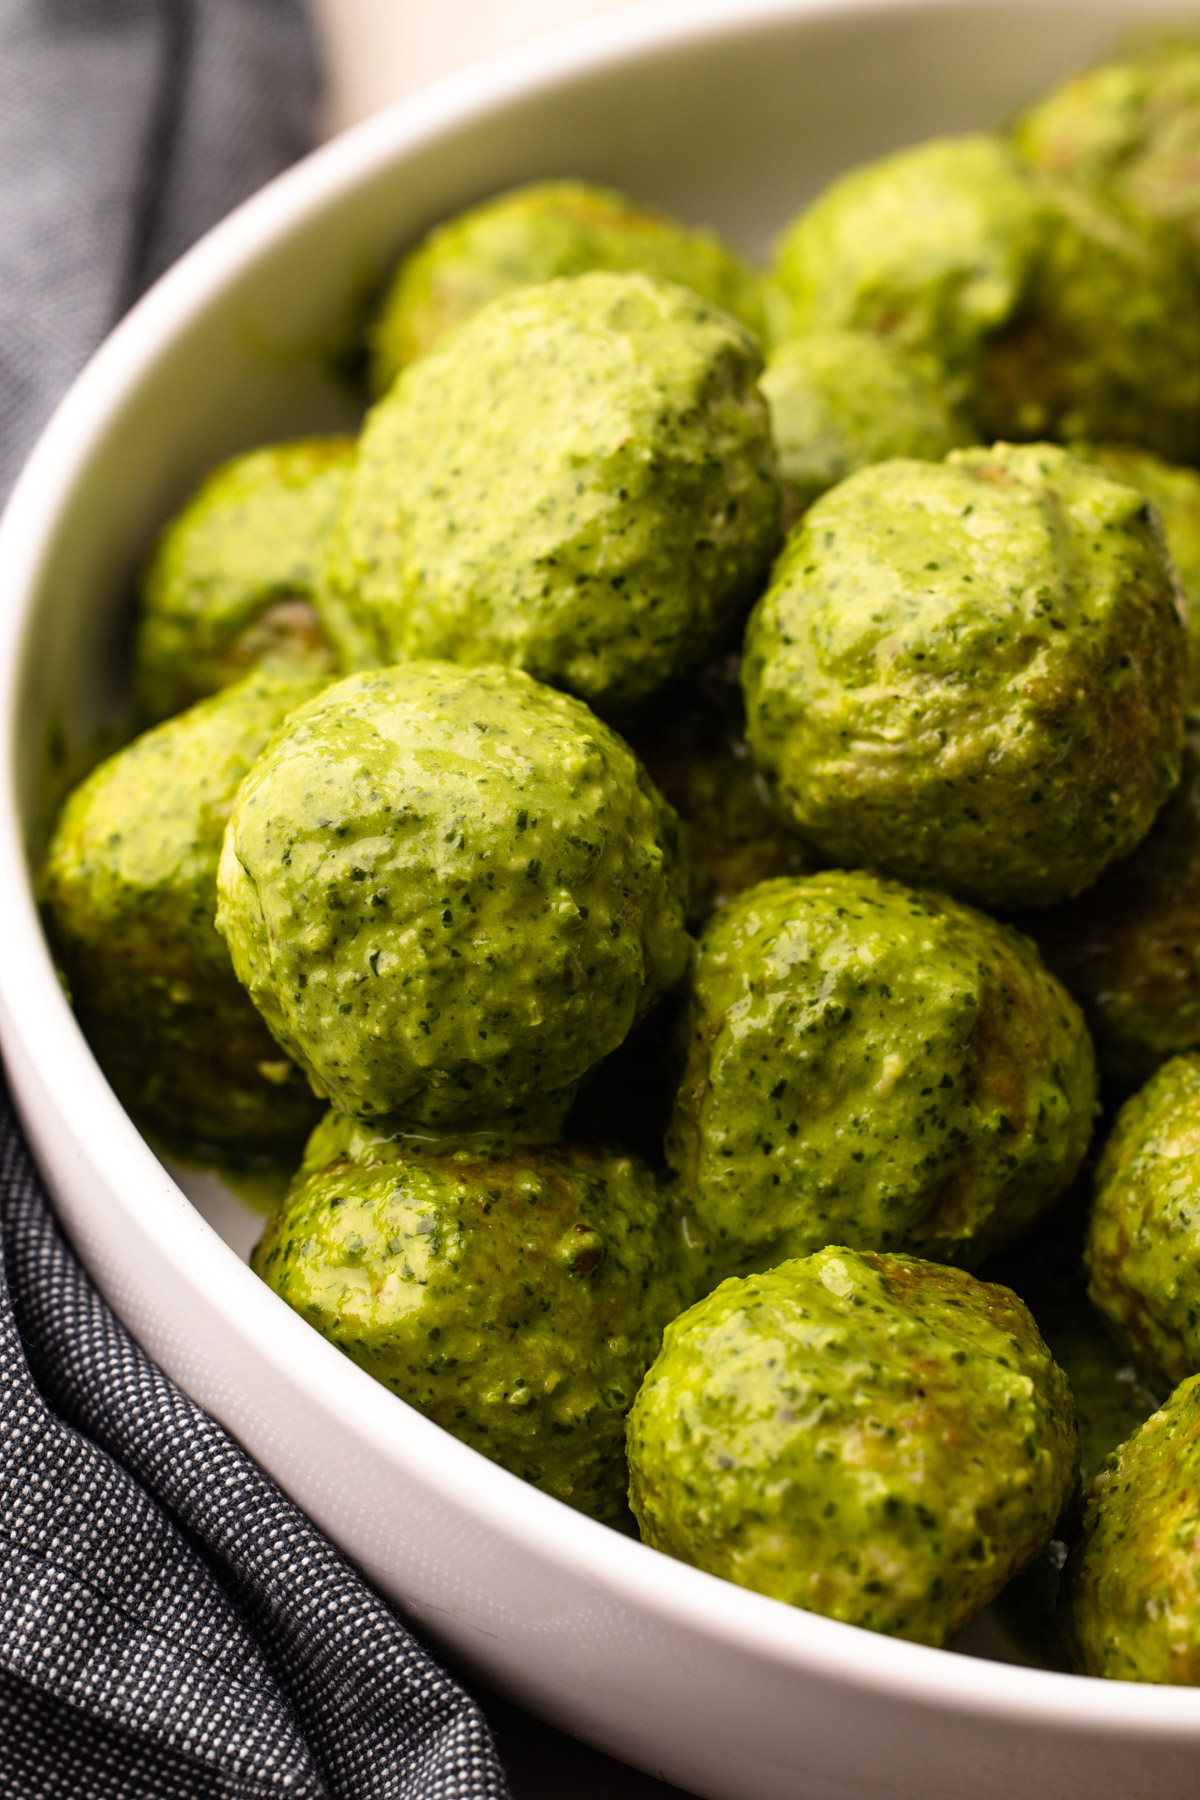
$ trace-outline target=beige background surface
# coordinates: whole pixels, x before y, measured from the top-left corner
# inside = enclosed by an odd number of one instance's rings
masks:
[[[325,105],[325,127],[329,134],[360,119],[386,103],[473,60],[560,25],[630,5],[630,0],[310,0],[325,38],[331,82]]]
[[[632,3],[628,0],[309,0],[325,39],[329,85],[325,96],[323,126],[330,135],[402,95],[473,60],[547,30]],[[485,1693],[481,1695],[509,1775],[514,1800],[638,1800],[684,1800],[677,1791],[580,1746]]]

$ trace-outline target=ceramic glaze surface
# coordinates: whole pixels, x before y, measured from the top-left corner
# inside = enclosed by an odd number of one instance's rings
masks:
[[[609,184],[722,233],[752,256],[838,170],[930,134],[987,128],[1148,15],[1145,0],[676,0],[608,17],[481,66],[412,98],[323,149],[245,206],[170,272],[104,346],[51,423],[0,525],[0,684],[5,770],[0,796],[0,1026],[13,1089],[70,1236],[108,1299],[163,1366],[227,1427],[442,1649],[557,1725],[711,1800],[1012,1800],[1182,1800],[1195,1794],[1200,1696],[1191,1691],[1084,1680],[905,1644],[798,1611],[685,1567],[586,1518],[488,1462],[406,1407],[292,1313],[244,1264],[257,1222],[208,1176],[187,1176],[198,1211],[121,1111],[68,1010],[40,934],[25,857],[41,849],[55,801],[87,743],[121,708],[129,584],[159,527],[211,465],[259,442],[354,428],[355,411],[330,371],[366,290],[431,223],[514,182],[568,174]],[[1190,17],[1192,5],[1163,0],[1156,13]]]

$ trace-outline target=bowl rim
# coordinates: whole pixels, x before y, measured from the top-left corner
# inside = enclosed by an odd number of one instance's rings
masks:
[[[17,480],[0,525],[0,725],[4,766],[0,790],[0,1030],[50,1094],[74,1083],[73,1115],[87,1122],[92,1162],[124,1171],[116,1201],[168,1259],[207,1287],[207,1302],[254,1352],[341,1415],[364,1446],[394,1462],[420,1465],[422,1479],[464,1511],[572,1575],[759,1660],[942,1712],[1076,1729],[1096,1737],[1200,1739],[1200,1696],[1191,1689],[1107,1681],[936,1650],[802,1611],[695,1569],[604,1527],[499,1468],[424,1418],[357,1368],[274,1295],[188,1202],[125,1114],[88,1048],[57,978],[41,927],[25,853],[15,778],[20,691],[35,595],[60,513],[114,417],[175,337],[252,264],[374,175],[443,136],[570,79],[748,29],[841,16],[981,9],[994,0],[658,0],[582,21],[484,60],[398,101],[319,147],[237,208],[170,268],[113,330],[58,405]],[[1032,13],[1040,0],[1008,0]],[[1084,13],[1090,0],[1066,0]]]

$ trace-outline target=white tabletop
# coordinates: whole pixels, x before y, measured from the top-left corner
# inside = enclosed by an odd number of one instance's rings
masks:
[[[309,0],[324,36],[329,82],[323,109],[323,129],[330,135],[402,95],[470,61],[556,26],[632,3],[628,0],[415,0]],[[679,1792],[579,1745],[485,1693],[480,1693],[509,1775],[514,1800],[644,1800],[679,1800]]]

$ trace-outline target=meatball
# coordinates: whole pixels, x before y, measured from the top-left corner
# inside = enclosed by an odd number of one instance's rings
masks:
[[[1013,929],[933,892],[918,892],[862,872],[834,871],[797,880],[770,881],[737,897],[710,923],[701,941],[692,978],[687,1060],[667,1140],[685,1206],[720,1275],[758,1268],[838,1242],[865,1250],[910,1250],[949,1262],[974,1263],[1022,1229],[1071,1182],[1089,1142],[1095,1107],[1094,1057],[1078,1008],[1041,963],[1033,945]]]
[[[774,339],[816,329],[860,329],[886,336],[908,352],[920,351],[941,361],[962,380],[970,374],[986,341],[1021,310],[1035,271],[1047,253],[1054,229],[1050,212],[1011,148],[999,137],[979,134],[926,141],[838,176],[785,230],[777,246],[770,293]]]
[[[683,288],[634,274],[594,273],[530,288],[493,302],[440,347],[411,366],[369,417],[331,559],[325,617],[350,667],[417,657],[512,664],[610,711],[632,705],[701,660],[716,638],[736,623],[763,583],[778,538],[780,503],[766,404],[756,384],[762,361],[754,341],[730,318]]]
[[[751,750],[798,828],[835,862],[871,864],[910,880],[933,883],[990,907],[1045,906],[1083,890],[1142,837],[1180,775],[1187,646],[1181,599],[1157,521],[1141,495],[1052,445],[955,450],[943,465],[896,459],[859,472],[817,501],[790,538],[748,627],[743,675]]]
[[[1160,811],[1149,833],[1128,856],[1108,868],[1097,883],[1072,902],[1031,915],[1026,924],[1050,966],[1081,1005],[1095,1041],[1102,1072],[1115,1095],[1127,1094],[1142,1084],[1168,1056],[1200,1047],[1200,728],[1189,727],[1181,784]]]
[[[786,340],[769,356],[761,385],[770,407],[784,493],[785,523],[790,524],[820,495],[860,468],[897,456],[940,461],[951,449],[972,442],[972,434],[950,405],[938,370],[927,361],[865,331],[825,330]]]
[[[1191,711],[1200,708],[1200,475],[1193,469],[1176,466],[1131,445],[1111,443],[1095,444],[1084,442],[1071,446],[1072,453],[1100,468],[1115,479],[1137,489],[1154,506],[1163,527],[1169,551],[1179,577],[1187,609],[1190,670],[1186,701]]]
[[[1200,1053],[1171,1058],[1120,1111],[1098,1167],[1095,1198],[1086,1247],[1090,1297],[1122,1344],[1174,1383],[1200,1369]]]
[[[1076,1480],[1077,1447],[1070,1392],[1023,1304],[1012,1294],[956,1270],[908,1258],[831,1248],[723,1285],[667,1327],[662,1350],[646,1376],[627,1423],[631,1505],[647,1543],[736,1583],[840,1620],[930,1644],[942,1644],[1045,1545]]]
[[[1062,1611],[1064,1634],[1077,1670],[1089,1675],[1180,1685],[1200,1685],[1200,1571],[1195,1548],[1200,1532],[1200,1376],[1182,1382],[1165,1404],[1110,1457],[1094,1482],[1085,1512],[1083,1532],[1066,1566]]]
[[[1139,54],[1074,74],[1021,115],[1013,132],[1017,152],[1032,166],[1054,179],[1080,186],[1133,215],[1176,232],[1200,256],[1200,47],[1193,41],[1175,40],[1146,46]]]
[[[341,1136],[342,1154],[300,1180],[271,1221],[253,1256],[253,1267],[275,1292],[359,1365],[431,1419],[507,1469],[583,1511],[615,1524],[625,1515],[624,1417],[668,1320],[680,1307],[677,1233],[651,1172],[631,1157],[567,1146],[508,1152],[472,1146],[430,1152],[373,1139],[350,1123],[321,1133],[326,1154]]]
[[[1129,437],[1169,457],[1186,460],[1200,450],[1200,297],[1188,258],[1175,243],[1105,207],[1081,188],[1049,182],[1028,171],[1004,139],[981,134],[928,141],[851,171],[832,183],[780,238],[772,286],[775,331],[832,328],[868,329],[942,361],[983,437]]]
[[[344,495],[355,442],[347,437],[323,437],[272,446],[233,458],[212,473],[162,533],[145,575],[134,650],[134,685],[140,712],[150,721],[165,718],[237,679],[258,663],[300,664],[317,672],[333,672],[333,656],[311,599]]]
[[[321,679],[262,670],[143,735],[97,768],[66,802],[47,853],[39,884],[51,940],[84,1031],[116,1092],[138,1123],[180,1154],[236,1164],[292,1159],[320,1110],[298,1068],[282,1054],[234,974],[228,951],[214,924],[217,867],[223,832],[239,784],[287,713],[319,691]]]
[[[585,1070],[618,1045],[656,996],[679,979],[688,957],[684,878],[676,854],[677,822],[628,747],[580,702],[540,686],[520,671],[416,662],[347,677],[293,715],[243,787],[229,823],[220,867],[218,924],[229,944],[235,968],[273,1032],[335,1106],[365,1118],[443,1127],[497,1121],[529,1107],[545,1109],[549,1133]]]
[[[441,336],[493,299],[518,288],[596,270],[639,271],[689,287],[711,303],[735,315],[752,333],[763,333],[759,277],[712,232],[684,226],[609,189],[575,181],[553,181],[508,191],[436,227],[400,264],[370,331],[372,389],[382,395],[402,366],[431,349]]]
[[[1160,234],[1140,229],[1079,191],[1063,189],[1053,195],[1056,225],[1049,252],[1038,268],[1025,308],[986,346],[977,373],[976,419],[984,439],[1111,438],[1133,441],[1176,461],[1200,456],[1200,291],[1189,258]]]

